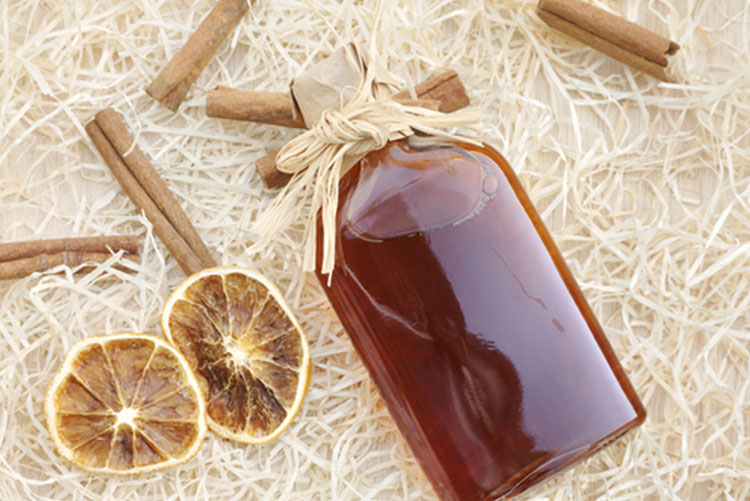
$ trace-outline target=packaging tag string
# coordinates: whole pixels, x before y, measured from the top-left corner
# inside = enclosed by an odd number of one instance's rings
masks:
[[[329,275],[329,282],[334,267],[336,242],[336,216],[339,194],[338,186],[341,176],[369,152],[383,148],[388,142],[411,136],[415,131],[475,143],[473,140],[447,133],[443,129],[474,124],[479,121],[479,109],[470,109],[447,113],[402,104],[382,96],[382,85],[373,71],[361,63],[360,82],[352,98],[339,111],[333,107],[323,109],[308,130],[287,143],[277,157],[278,170],[294,175],[291,180],[257,221],[255,227],[259,238],[250,249],[252,253],[266,247],[283,230],[297,221],[300,216],[305,218],[303,244],[304,250],[303,271],[314,271],[316,264],[317,217],[319,212],[322,220],[323,238],[321,272]],[[352,57],[358,58],[355,50]]]

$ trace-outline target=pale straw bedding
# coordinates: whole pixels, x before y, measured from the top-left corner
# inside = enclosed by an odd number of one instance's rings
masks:
[[[263,255],[250,256],[244,250],[253,242],[252,223],[272,198],[254,173],[254,160],[293,137],[293,131],[205,118],[204,92],[219,83],[247,89],[280,90],[309,61],[317,60],[344,40],[368,41],[372,1],[259,0],[198,80],[177,116],[152,101],[142,90],[209,10],[213,1],[3,0],[0,11],[0,239],[129,233],[141,235],[142,260],[127,273],[111,268],[117,257],[88,275],[73,275],[67,269],[0,284],[0,500],[178,499],[433,499],[434,495],[399,436],[314,278],[300,274],[299,227],[283,233]],[[675,65],[680,84],[666,85],[636,73],[550,30],[534,15],[535,1],[387,0],[380,35],[383,62],[406,81],[417,82],[438,69],[458,69],[483,115],[481,138],[496,144],[514,166],[553,233],[647,407],[650,417],[639,431],[522,499],[645,499],[750,499],[750,3],[744,0],[624,0],[596,2],[668,35],[683,46]],[[95,111],[112,105],[124,114],[145,152],[150,156],[220,263],[256,266],[281,286],[310,337],[314,366],[311,386],[300,415],[278,441],[259,447],[238,445],[210,435],[196,459],[182,466],[141,477],[108,478],[78,471],[55,454],[43,421],[42,404],[45,389],[68,347],[84,336],[127,330],[158,333],[161,304],[183,275],[95,153],[82,128]]]

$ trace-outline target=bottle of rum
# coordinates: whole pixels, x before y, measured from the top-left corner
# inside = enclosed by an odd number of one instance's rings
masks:
[[[513,496],[588,456],[645,420],[645,411],[597,321],[543,223],[507,162],[491,148],[414,136],[370,153],[341,178],[335,266],[329,287],[327,276],[318,275],[328,296],[399,429],[441,500],[498,499]]]

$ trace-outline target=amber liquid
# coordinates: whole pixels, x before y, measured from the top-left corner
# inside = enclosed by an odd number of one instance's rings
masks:
[[[320,277],[330,300],[402,434],[440,497],[446,500],[496,499],[513,496],[585,457],[645,420],[645,411],[553,241],[507,162],[494,150],[463,144],[431,142],[395,142],[370,154],[341,179],[336,265],[329,288],[326,277]]]

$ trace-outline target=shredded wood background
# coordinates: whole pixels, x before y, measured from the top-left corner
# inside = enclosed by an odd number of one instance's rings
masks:
[[[371,29],[373,1],[258,0],[200,77],[177,115],[146,97],[144,89],[214,4],[207,0],[1,0],[0,5],[0,240],[133,233],[141,235],[143,260],[128,273],[112,268],[116,258],[87,275],[72,275],[67,268],[0,284],[0,499],[132,500],[197,498],[279,500],[322,499],[434,499],[434,495],[396,431],[349,342],[313,278],[299,275],[298,231],[291,230],[261,257],[243,252],[254,239],[252,223],[272,198],[254,174],[254,161],[294,135],[293,131],[205,118],[205,91],[219,84],[248,89],[280,90],[309,62],[319,59],[343,40],[368,41]],[[681,83],[667,85],[633,71],[552,31],[536,17],[534,0],[384,0],[386,14],[379,32],[383,61],[406,82],[416,82],[442,68],[458,69],[475,104],[483,108],[482,138],[497,146],[516,169],[556,239],[648,409],[648,422],[634,434],[520,499],[639,499],[744,500],[750,498],[750,2],[743,0],[595,0],[600,5],[669,36],[683,46],[672,69]],[[159,333],[159,311],[170,290],[182,280],[182,272],[120,189],[82,130],[95,112],[108,105],[120,110],[219,262],[259,267],[285,291],[311,340],[314,365],[312,383],[301,413],[278,441],[259,447],[240,445],[210,435],[196,459],[180,467],[139,477],[110,478],[81,472],[58,457],[48,439],[42,411],[44,391],[68,348],[81,337],[126,330]]]

